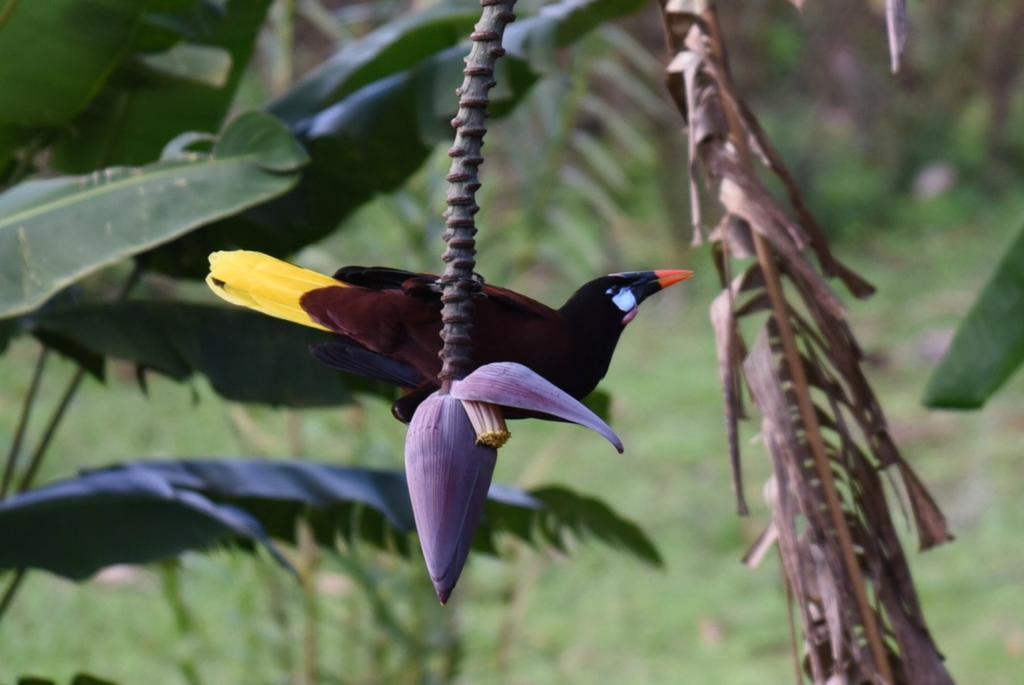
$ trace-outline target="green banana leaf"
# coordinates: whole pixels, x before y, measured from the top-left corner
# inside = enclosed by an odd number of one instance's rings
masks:
[[[267,114],[252,112],[236,118],[220,135],[209,154],[185,153],[139,168],[111,168],[89,175],[24,182],[0,195],[0,319],[31,311],[67,285],[110,264],[151,249],[202,225],[282,194],[296,183],[299,170],[308,159],[281,123]]]
[[[933,408],[978,409],[1024,364],[1024,229],[1004,254],[994,273],[959,326],[951,346],[931,376],[925,394],[924,403]]]
[[[29,317],[22,326],[45,342],[97,373],[96,359],[112,358],[136,363],[142,373],[152,371],[181,382],[199,373],[207,378],[215,392],[228,400],[300,408],[332,406],[354,402],[354,394],[370,394],[392,401],[398,394],[394,387],[326,369],[309,354],[309,346],[331,340],[331,334],[239,308],[175,302],[129,301],[55,308]]]
[[[411,552],[410,536],[415,529],[404,473],[303,462],[226,459],[210,460],[141,462],[96,470],[0,502],[0,569],[40,568],[74,580],[86,579],[104,567],[119,563],[146,563],[167,559],[190,550],[203,551],[228,545],[263,546],[282,564],[287,565],[271,538],[295,542],[297,520],[307,519],[318,543],[331,548],[341,539],[361,541],[404,556]],[[496,536],[507,535],[536,547],[552,546],[568,552],[572,542],[592,539],[633,555],[648,564],[661,565],[660,555],[640,529],[594,499],[580,496],[565,488],[543,488],[533,493],[492,485],[484,519],[474,544],[477,551],[494,552]]]
[[[286,120],[312,156],[299,185],[287,195],[183,237],[154,254],[153,267],[172,275],[198,277],[205,275],[207,253],[228,246],[264,251],[282,257],[330,234],[346,216],[378,194],[395,190],[422,165],[436,145],[453,139],[449,122],[456,109],[455,87],[461,83],[466,47],[455,43],[467,20],[455,9],[398,20],[346,48],[269,109]],[[495,79],[499,85],[491,91],[490,118],[498,119],[515,109],[540,77],[555,68],[553,55],[604,22],[636,12],[645,5],[638,0],[565,0],[545,7],[539,15],[515,22],[506,29],[507,56],[498,61]],[[449,43],[453,46],[424,55]]]
[[[114,78],[81,115],[62,132],[54,147],[53,166],[65,173],[82,173],[112,165],[141,165],[156,160],[166,142],[184,131],[216,132],[221,129],[251,55],[272,0],[231,0],[225,3],[208,0],[174,0],[145,14],[131,54],[125,55]],[[154,74],[171,78],[145,78]]]

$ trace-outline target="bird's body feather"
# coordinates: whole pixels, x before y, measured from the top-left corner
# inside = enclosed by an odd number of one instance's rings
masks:
[[[441,348],[440,293],[433,290],[420,275],[411,275],[401,288],[336,287],[312,290],[303,296],[302,305],[314,321],[326,328],[355,340],[373,352],[398,360],[415,368],[426,381],[435,378],[442,364],[438,355]],[[558,385],[560,380],[569,371],[558,364],[568,355],[569,332],[563,318],[554,310],[540,303],[503,289],[485,285],[481,293],[474,298],[473,357],[475,366],[497,361],[514,361],[528,366]]]
[[[315,347],[313,356],[335,369],[414,389],[395,404],[395,415],[408,422],[418,403],[437,387],[437,375],[440,370],[441,290],[436,276],[385,267],[346,266],[336,272],[333,278],[254,252],[218,252],[210,256],[211,272],[206,281],[225,300],[280,318],[339,334],[339,341]],[[642,275],[644,287],[653,292],[661,288],[649,278],[670,272],[639,272],[613,275],[587,283],[558,311],[526,296],[503,288],[483,284],[473,299],[472,357],[475,367],[494,362],[514,362],[525,365],[577,399],[589,394],[605,374],[624,325],[633,319],[635,310],[623,319],[622,289]],[[688,277],[689,272],[673,272],[673,283]],[[630,296],[634,307],[646,296]]]

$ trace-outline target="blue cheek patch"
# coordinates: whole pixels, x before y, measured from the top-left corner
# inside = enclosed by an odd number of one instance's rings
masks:
[[[624,288],[611,298],[619,310],[625,313],[629,312],[636,308],[638,304],[635,296],[630,288]]]

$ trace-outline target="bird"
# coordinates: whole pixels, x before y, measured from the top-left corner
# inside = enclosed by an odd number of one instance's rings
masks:
[[[313,345],[310,351],[318,361],[337,370],[392,384],[406,391],[393,403],[392,415],[408,424],[418,405],[439,387],[437,376],[441,368],[441,286],[438,276],[387,267],[342,266],[331,277],[252,250],[215,251],[209,257],[210,271],[205,281],[216,295],[231,303],[295,323],[333,333],[331,341]],[[694,272],[683,268],[613,273],[592,280],[580,286],[558,310],[514,291],[480,282],[473,297],[472,368],[494,362],[515,362],[526,366],[578,400],[590,394],[606,374],[623,330],[637,315],[641,303],[654,294],[691,278]]]

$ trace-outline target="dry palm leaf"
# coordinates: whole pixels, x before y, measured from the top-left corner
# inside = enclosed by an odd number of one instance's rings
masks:
[[[668,67],[667,88],[687,123],[691,156],[691,197],[697,198],[698,173],[703,175],[724,210],[722,220],[709,237],[724,289],[711,308],[726,406],[727,434],[740,511],[746,511],[739,471],[738,424],[744,380],[762,416],[762,437],[773,462],[773,522],[749,557],[750,564],[762,560],[772,540],[777,541],[787,581],[803,621],[806,671],[815,683],[952,683],[942,658],[927,629],[879,476],[887,468],[897,474],[909,498],[922,550],[952,539],[945,519],[892,440],[881,408],[861,369],[861,354],[840,302],[825,280],[837,277],[857,298],[870,295],[874,288],[831,255],[825,235],[802,200],[798,188],[760,126],[734,88],[712,0],[668,0],[661,7],[673,56]],[[738,320],[770,311],[756,342],[750,347],[742,337]],[[776,176],[786,190],[788,206],[776,199],[759,178],[758,164]],[[733,277],[733,259],[754,255],[757,263]],[[701,213],[694,207],[695,232],[701,232]]]
[[[905,0],[886,0],[886,17],[891,64],[891,69],[894,74],[899,71],[906,46],[908,32]]]
[[[900,70],[906,47],[908,32],[908,25],[906,9],[906,0],[885,0],[886,22],[891,69],[892,73],[896,73]],[[797,9],[802,11],[806,0],[789,0]]]

